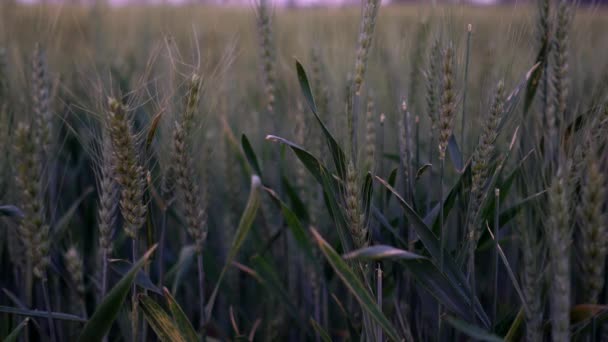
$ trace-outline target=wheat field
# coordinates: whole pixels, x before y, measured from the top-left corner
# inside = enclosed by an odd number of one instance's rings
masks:
[[[4,341],[579,341],[608,341],[608,287],[606,267],[608,232],[608,8],[580,6],[569,0],[542,0],[491,7],[422,4],[386,5],[370,0],[353,7],[286,9],[261,0],[242,7],[198,6],[93,6],[0,4],[0,339]]]

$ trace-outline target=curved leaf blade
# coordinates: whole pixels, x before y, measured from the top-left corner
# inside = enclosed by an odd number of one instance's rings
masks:
[[[390,339],[396,341],[400,340],[398,333],[390,321],[386,317],[376,303],[374,299],[357,276],[351,269],[335,251],[320,235],[315,229],[311,229],[311,231],[325,257],[332,267],[357,300],[361,306],[369,315],[383,330]]]
[[[166,342],[186,342],[176,325],[166,312],[162,308],[162,307],[149,297],[141,293],[138,297],[141,309],[147,322],[148,322],[160,340]]]
[[[166,299],[169,310],[181,334],[187,342],[197,342],[198,338],[196,332],[193,327],[190,321],[180,306],[171,294],[167,288],[163,288],[163,292]]]

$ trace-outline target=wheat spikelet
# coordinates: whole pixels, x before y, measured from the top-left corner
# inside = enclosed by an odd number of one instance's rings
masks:
[[[470,203],[471,212],[469,218],[469,237],[473,245],[475,245],[481,232],[477,227],[475,220],[478,214],[484,192],[483,189],[488,179],[489,163],[495,148],[495,142],[498,132],[498,127],[504,111],[504,84],[501,80],[498,84],[490,112],[484,123],[483,130],[478,143],[471,160],[472,181]]]
[[[552,65],[552,80],[554,92],[553,99],[557,117],[558,120],[563,120],[566,110],[569,87],[568,68],[568,55],[569,33],[571,18],[571,12],[568,4],[565,0],[561,0],[557,9],[557,19],[555,27],[554,55],[554,61]]]
[[[602,209],[603,205],[606,203],[605,182],[605,177],[596,161],[589,157],[586,170],[586,176],[582,182],[581,187],[581,195],[576,210],[580,226],[579,255],[579,263],[582,273],[581,277],[583,288],[583,303],[596,304],[604,283],[604,262],[607,250],[608,236],[606,217]]]
[[[114,172],[115,166],[113,160],[111,141],[107,135],[102,136],[102,148],[100,164],[100,168],[98,173],[99,201],[97,210],[99,234],[99,244],[101,249],[105,255],[109,254],[112,249],[112,239],[114,226],[116,219],[118,192],[118,188],[115,182],[116,176]]]
[[[398,123],[399,137],[399,149],[401,165],[403,169],[403,174],[405,182],[406,192],[406,199],[407,201],[410,194],[410,190],[409,188],[410,184],[411,172],[410,168],[411,154],[411,148],[412,144],[410,139],[411,135],[409,120],[409,114],[406,101],[404,99],[401,106],[401,114]]]
[[[526,341],[533,342],[541,342],[543,334],[543,315],[542,292],[543,288],[542,269],[540,263],[542,259],[544,246],[534,225],[525,223],[521,218],[520,229],[522,257],[522,288],[526,304],[529,310],[526,314]]]
[[[361,208],[361,204],[359,200],[358,184],[357,175],[352,161],[348,163],[346,173],[345,196],[345,206],[348,225],[354,245],[356,249],[367,246],[368,242],[368,231],[365,225],[365,218]]]
[[[174,170],[177,188],[181,199],[181,204],[186,222],[186,228],[191,237],[195,240],[196,249],[198,253],[202,252],[203,246],[207,236],[206,210],[204,204],[204,191],[200,191],[199,185],[195,182],[196,178],[194,171],[194,163],[190,155],[189,144],[189,140],[191,137],[191,132],[193,116],[198,108],[200,80],[197,76],[193,76],[190,85],[188,93],[186,97],[186,107],[184,115],[182,115],[181,122],[176,122],[173,133]]]
[[[20,222],[19,231],[24,246],[26,250],[28,259],[33,267],[34,275],[39,278],[46,278],[45,273],[49,260],[48,254],[50,245],[49,236],[49,226],[46,224],[44,204],[42,199],[43,195],[43,184],[41,178],[42,166],[38,157],[39,151],[33,138],[31,128],[28,124],[20,123],[15,133],[15,155],[19,158],[16,158],[16,180],[21,193],[22,203],[22,209],[25,215],[24,219]]]
[[[452,46],[450,43],[444,52],[443,59],[443,76],[442,89],[441,106],[439,116],[439,156],[440,160],[444,160],[449,139],[452,133],[456,107],[456,97],[454,89],[454,73],[453,69],[454,59],[454,51]]]
[[[353,90],[356,95],[360,95],[361,88],[364,81],[365,73],[367,65],[368,54],[370,49],[377,16],[380,5],[380,0],[366,0],[363,11],[362,17],[360,23],[360,27],[358,41],[358,46],[356,54],[354,77],[354,83]]]
[[[571,240],[570,217],[570,212],[568,204],[568,193],[566,176],[563,171],[569,168],[564,168],[560,167],[555,175],[548,193],[548,219],[546,227],[547,245],[548,245],[551,269],[550,276],[550,282],[551,286],[550,293],[550,310],[552,325],[552,340],[556,342],[560,341],[569,341],[570,311],[570,248]]]
[[[270,10],[268,6],[267,0],[259,0],[256,7],[257,21],[258,37],[260,48],[262,68],[263,83],[265,95],[266,107],[269,112],[273,114],[276,98],[275,54],[273,38],[272,21]]]
[[[112,145],[116,182],[121,186],[120,208],[122,216],[124,220],[124,229],[127,235],[133,239],[137,239],[137,230],[142,227],[145,222],[146,210],[146,206],[143,201],[144,191],[146,182],[144,170],[142,166],[139,162],[139,155],[137,149],[137,137],[133,131],[132,124],[127,112],[127,108],[115,99],[111,97],[108,101],[109,108],[108,115],[108,126]]]
[[[85,292],[85,288],[83,272],[83,261],[81,257],[76,248],[72,246],[64,254],[64,258],[67,271],[75,287],[76,292],[80,300],[84,300]]]
[[[440,69],[439,65],[441,56],[439,41],[435,40],[432,46],[428,64],[428,68],[425,74],[426,78],[426,92],[427,114],[429,116],[431,123],[431,134],[434,134],[437,127],[439,98],[440,74],[439,76]]]
[[[375,108],[373,96],[369,95],[368,97],[366,115],[365,147],[365,170],[372,172],[374,171],[375,162],[376,138],[376,131],[375,112]]]
[[[48,82],[48,72],[45,54],[39,44],[36,44],[33,60],[32,87],[32,97],[36,133],[34,137],[39,145],[42,147],[41,151],[43,160],[47,159],[50,152],[51,144],[51,137],[53,136],[52,119],[52,115],[50,107],[50,90]]]

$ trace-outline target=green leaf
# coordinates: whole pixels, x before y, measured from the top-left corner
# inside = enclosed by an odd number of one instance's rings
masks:
[[[2,341],[7,342],[17,342],[21,332],[27,325],[30,319],[31,318],[27,317]]]
[[[309,319],[310,323],[313,328],[315,332],[323,342],[332,342],[331,338],[326,330],[321,326],[312,318]]]
[[[319,116],[306,73],[304,68],[300,62],[296,60],[296,64],[297,74],[301,89],[309,107],[320,125],[328,143],[329,148],[332,154],[333,160],[340,179],[345,179],[346,169],[346,158],[344,153],[337,142],[327,128]]]
[[[463,168],[463,157],[460,149],[456,140],[455,136],[452,134],[449,139],[447,148],[450,159],[451,160],[453,165],[458,173],[462,173],[464,171]]]
[[[79,342],[101,341],[110,329],[112,324],[119,312],[129,292],[139,270],[145,265],[158,246],[155,244],[134,264],[132,268],[112,289],[98,306],[96,310],[86,324],[83,329],[78,339]]]
[[[538,66],[531,74],[526,89],[526,93],[524,105],[524,116],[528,113],[534,98],[546,64],[550,45],[549,40],[549,35],[547,34],[543,37],[540,48],[535,61]]]
[[[301,199],[297,192],[286,177],[282,177],[283,188],[291,203],[293,207],[293,211],[301,221],[305,222],[310,222],[310,220],[306,205]],[[302,190],[301,188],[297,190]]]
[[[140,270],[137,275],[134,281],[136,285],[160,295],[162,294],[161,290],[154,284],[146,273]],[[111,266],[112,270],[122,277],[128,273],[131,268],[131,263],[125,260],[119,260],[111,260]]]
[[[206,307],[206,317],[210,317],[219,288],[227,270],[238,253],[254,222],[259,207],[261,202],[260,194],[261,180],[256,174],[251,177],[251,188],[249,198],[244,211],[242,215],[230,248],[227,255],[225,264],[219,276],[215,287]]]
[[[525,86],[532,77],[535,71],[539,68],[540,63],[537,63],[529,69],[525,75],[523,80],[516,86],[508,96],[506,100],[504,105],[505,111],[502,119],[500,125],[499,123],[497,138],[500,134],[503,128],[508,121],[512,116],[511,114],[516,110],[517,104],[519,100],[522,88]]]
[[[305,255],[311,263],[317,263],[313,253],[313,246],[306,232],[294,212],[290,209],[287,206],[272,189],[264,187],[264,189],[268,194],[275,205],[280,209],[289,229],[290,229],[295,241]]]
[[[373,182],[371,173],[368,172],[365,178],[365,180],[362,189],[362,195],[364,210],[365,217],[369,217],[370,209],[372,203],[373,187]]]
[[[335,271],[357,300],[361,306],[369,315],[383,330],[390,339],[396,341],[401,340],[396,330],[390,321],[386,317],[376,303],[373,297],[366,289],[364,285],[359,278],[343,260],[333,249],[320,235],[315,229],[311,229],[311,231],[325,257]]]
[[[191,323],[182,309],[167,288],[163,288],[163,292],[166,299],[169,310],[181,334],[187,342],[197,342],[198,338],[196,332],[193,327]]]
[[[511,325],[504,339],[505,342],[512,342],[521,341],[523,333],[523,328],[525,316],[524,308],[522,306],[518,312],[518,313]]]
[[[450,311],[456,313],[460,316],[472,320],[470,306],[466,300],[460,296],[454,284],[449,281],[428,258],[418,255],[414,253],[388,246],[380,245],[376,245],[351,252],[343,257],[347,259],[368,260],[378,261],[379,260],[393,260],[398,261],[406,267],[414,277],[417,282]]]
[[[443,263],[445,267],[444,271],[446,275],[450,280],[464,300],[468,301],[468,298],[471,298],[471,291],[465,277],[457,266],[457,264],[449,253],[441,253],[440,248],[440,241],[416,213],[403,199],[395,190],[382,179],[376,176],[376,179],[390,191],[391,191],[403,209],[404,213],[412,227],[414,228],[424,246],[430,254],[435,265],[439,265],[441,256],[443,254]],[[474,305],[476,313],[486,328],[490,327],[490,322],[488,317],[477,299]]]
[[[416,180],[420,179],[424,173],[428,170],[429,172],[432,168],[432,164],[428,163],[427,163],[423,165],[417,170],[415,177]],[[389,185],[390,183],[390,178],[389,180]]]
[[[469,187],[471,180],[471,164],[467,163],[466,167],[456,183],[449,192],[447,197],[443,201],[444,219],[448,217],[451,210],[454,206],[458,197],[458,195],[464,191],[464,189]],[[432,226],[433,232],[438,232],[440,228],[439,226],[440,222],[439,217],[440,207],[441,203],[437,203],[430,212],[425,215],[423,222],[428,226]]]
[[[261,176],[262,175],[262,171],[260,166],[256,155],[246,135],[242,133],[241,142],[241,146],[249,164],[257,174],[257,175]]]
[[[146,320],[150,325],[160,340],[166,342],[186,342],[176,325],[166,312],[154,301],[149,297],[141,293],[138,297],[142,311]]]
[[[0,306],[0,312],[22,316],[31,317],[45,318],[45,319],[49,317],[49,312],[41,310],[33,310],[17,308],[4,306]],[[63,320],[79,322],[86,322],[86,320],[81,317],[75,315],[55,312],[51,312],[50,315],[53,319],[59,320]]]
[[[266,136],[266,140],[283,144],[289,146],[303,164],[309,171],[319,184],[323,185],[324,181],[324,175],[330,174],[323,164],[314,156],[309,152],[302,147],[284,138],[272,135]]]
[[[471,324],[449,315],[445,315],[443,319],[447,322],[453,327],[457,330],[476,340],[482,341],[495,342],[503,342],[503,339],[495,335],[490,333],[483,329],[477,326]]]

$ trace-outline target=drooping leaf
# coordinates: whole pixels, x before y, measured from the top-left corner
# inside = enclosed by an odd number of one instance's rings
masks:
[[[381,260],[418,260],[427,259],[427,258],[414,253],[389,246],[383,245],[375,245],[368,247],[359,249],[348,253],[343,256],[346,259],[351,259],[374,260],[374,261]]]
[[[371,294],[367,290],[359,278],[343,260],[321,236],[316,230],[311,229],[311,231],[325,257],[334,270],[357,300],[361,306],[369,315],[383,330],[390,339],[396,341],[400,340],[398,333],[390,321],[386,317],[378,306]]]
[[[260,194],[261,180],[257,175],[253,175],[251,179],[251,188],[248,201],[242,215],[230,248],[227,255],[225,264],[221,271],[214,289],[206,307],[206,317],[211,317],[211,313],[213,309],[214,303],[224,276],[228,268],[238,253],[254,222],[259,207],[261,202]]]
[[[408,251],[402,250],[389,246],[376,245],[374,246],[363,248],[347,254],[343,257],[347,259],[368,260],[376,261],[381,260],[392,260],[400,262],[406,268],[419,284],[423,288],[428,292],[450,311],[470,320],[474,320],[470,315],[471,311],[467,301],[459,295],[458,291],[448,278],[441,274],[438,268],[427,258]]]
[[[135,263],[130,271],[116,284],[99,305],[84,327],[78,339],[79,342],[101,341],[107,333],[119,312],[127,295],[129,292],[138,272],[145,265],[158,246],[155,244]]]
[[[324,180],[323,179],[323,174],[330,174],[323,164],[315,157],[310,153],[302,147],[286,139],[277,136],[271,135],[266,136],[266,140],[283,144],[289,146],[303,164],[309,171],[319,184],[323,184]]]
[[[154,331],[159,339],[164,342],[187,342],[181,334],[175,323],[163,309],[162,307],[149,297],[141,293],[138,297],[141,309],[147,322]]]
[[[140,270],[137,274],[135,280],[135,284],[141,287],[160,295],[162,294],[161,290],[153,283],[147,274]],[[128,273],[131,268],[131,264],[125,260],[112,260],[111,265],[112,270],[119,275],[124,276]]]
[[[420,179],[424,173],[428,170],[429,172],[432,168],[432,164],[428,163],[427,163],[423,165],[417,170],[415,177],[416,180]],[[390,183],[390,178],[389,180],[389,185]]]

